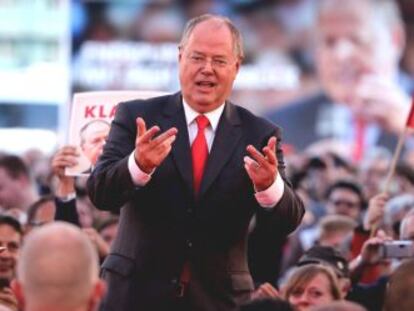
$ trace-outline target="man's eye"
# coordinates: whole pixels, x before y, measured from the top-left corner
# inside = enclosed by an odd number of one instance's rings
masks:
[[[220,66],[225,66],[227,65],[227,61],[225,60],[219,59],[217,60],[212,61],[217,65]]]

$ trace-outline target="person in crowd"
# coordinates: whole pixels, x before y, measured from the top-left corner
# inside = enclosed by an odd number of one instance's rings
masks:
[[[297,262],[296,266],[302,266],[310,264],[318,264],[325,265],[331,268],[335,273],[337,277],[342,299],[345,298],[351,286],[350,281],[350,274],[348,262],[342,254],[338,250],[331,246],[325,246],[315,245],[306,251],[302,257]]]
[[[321,219],[319,225],[320,229],[320,233],[318,238],[316,244],[323,246],[329,246],[334,248],[343,250],[346,245],[343,245],[348,241],[350,241],[354,231],[358,225],[356,221],[348,216],[335,214],[331,215],[327,215]]]
[[[336,248],[348,253],[347,247],[347,243],[350,239],[357,224],[353,219],[347,216],[339,215],[328,215],[323,217],[313,229],[307,229],[303,230],[297,235],[297,239],[290,239],[289,249],[285,252],[285,256],[283,262],[282,270],[286,271],[291,267],[296,265],[299,259],[310,249],[316,245],[321,246],[327,246]]]
[[[414,195],[414,167],[409,164],[409,163],[405,161],[400,161],[402,162],[397,163],[396,167],[395,176],[395,181],[394,179],[395,184],[393,193],[398,194],[410,194]]]
[[[336,275],[341,296],[341,298],[358,303],[371,311],[381,310],[384,302],[386,285],[388,280],[388,274],[381,277],[370,284],[360,284],[361,276],[363,271],[372,265],[384,260],[380,255],[381,248],[385,241],[390,239],[382,233],[380,231],[378,235],[367,240],[363,245],[361,252],[357,258],[348,263],[348,261],[340,251],[330,246],[324,246],[316,245],[307,250],[301,258],[297,261],[296,266],[299,267],[307,265],[322,265],[330,268]],[[280,297],[279,291],[270,283],[264,283],[254,292],[253,299]],[[284,279],[289,278],[292,270],[288,270]]]
[[[394,197],[388,200],[385,205],[384,210],[384,224],[386,228],[390,228],[393,235],[397,239],[400,235],[400,226],[401,222],[406,215],[410,213],[414,208],[414,195],[410,194],[402,194]]]
[[[117,217],[111,217],[104,220],[96,230],[94,227],[84,228],[82,229],[84,233],[86,233],[95,246],[98,252],[100,262],[102,262],[110,252],[110,248],[112,244],[116,237],[118,229],[119,221]]]
[[[89,160],[90,168],[83,173],[90,173],[94,166],[95,166],[99,156],[101,155],[105,142],[109,132],[110,127],[110,123],[104,120],[99,119],[95,119],[87,123],[81,128],[80,133],[80,148],[85,157]]]
[[[349,263],[345,256],[338,250],[332,247],[316,245],[308,250],[299,260],[297,264],[299,266],[310,264],[318,264],[327,265],[332,268],[338,278],[338,282],[341,292],[341,298],[355,302],[363,306],[371,311],[381,310],[385,295],[385,290],[388,279],[387,276],[382,277],[367,285],[359,283],[363,270],[383,260],[379,254],[381,246],[389,238],[381,233],[379,235],[368,239],[364,244],[358,258]]]
[[[309,264],[296,268],[288,278],[285,285],[282,288],[284,298],[292,304],[297,311],[307,311],[311,309],[311,307],[323,305],[327,303],[342,299],[340,290],[337,278],[332,269],[326,266],[318,264]]]
[[[363,194],[362,187],[358,183],[351,180],[339,180],[335,182],[328,188],[326,196],[326,209],[328,214],[344,215],[349,217],[358,223],[362,223],[362,213],[366,206],[366,202]]]
[[[409,311],[414,310],[414,259],[408,259],[395,269],[391,275],[387,288],[385,302],[383,311]]]
[[[52,159],[52,169],[53,173],[56,178],[54,186],[54,190],[56,209],[55,219],[69,222],[82,227],[91,227],[94,222],[94,217],[93,212],[94,208],[86,194],[82,193],[81,189],[76,186],[76,181],[74,176],[69,176],[65,174],[66,167],[67,168],[75,166],[79,163],[77,159],[79,155],[74,146],[66,145],[58,149]],[[108,212],[105,218],[110,216]]]
[[[284,257],[282,266],[284,270],[295,264],[299,257],[320,238],[319,243],[328,246],[339,246],[345,241],[347,237],[352,237],[352,229],[358,224],[362,222],[362,213],[365,207],[365,201],[361,186],[352,180],[337,180],[328,186],[325,196],[325,208],[327,214],[334,217],[325,218],[325,221],[320,220],[317,225],[298,232],[290,238],[290,246]],[[337,216],[345,216],[343,217],[335,217]]]
[[[102,262],[108,254],[112,242],[116,235],[118,226],[118,218],[107,215],[103,223],[99,224],[98,230],[92,226],[93,222],[93,218],[91,208],[87,202],[83,202],[76,193],[75,176],[66,176],[65,171],[66,167],[71,167],[77,164],[77,152],[75,147],[67,145],[59,149],[52,158],[52,171],[56,177],[55,188],[55,195],[54,199],[56,206],[55,220],[65,221],[73,224],[81,228],[90,239],[98,252],[100,262]],[[88,198],[82,199],[87,200]]]
[[[243,57],[241,37],[236,27],[226,18],[214,15],[203,15],[192,20],[187,24],[178,51],[180,93],[148,99],[119,103],[103,153],[88,180],[88,191],[92,202],[98,209],[120,211],[120,223],[117,237],[103,265],[103,278],[108,281],[108,294],[103,302],[102,310],[120,309],[127,311],[149,308],[153,310],[233,310],[249,298],[254,285],[247,265],[246,246],[249,223],[254,213],[266,218],[270,234],[283,236],[294,230],[301,221],[304,210],[302,202],[292,189],[285,176],[283,154],[280,144],[280,132],[276,126],[229,102],[229,97]]]
[[[54,196],[52,195],[46,195],[42,196],[28,208],[27,215],[27,224],[26,231],[30,230],[34,227],[38,226],[54,221],[56,208]]]
[[[384,192],[383,185],[389,169],[392,157],[391,151],[384,147],[378,146],[367,151],[364,157],[359,166],[358,175],[358,179],[360,184],[364,185],[363,189],[364,195],[367,199],[370,199],[379,193]]]
[[[21,158],[15,155],[2,155],[0,158],[0,208],[4,211],[16,210],[21,212],[19,215],[25,215],[22,212],[26,212],[29,206],[35,202],[39,197],[34,182],[31,177],[29,168],[26,166]],[[25,223],[25,218],[21,220]]]
[[[105,242],[110,246],[111,246],[116,237],[118,230],[119,222],[119,218],[115,216],[112,216],[103,221],[98,227],[97,230],[100,235]]]
[[[43,226],[29,233],[23,246],[17,268],[17,278],[12,284],[13,289],[23,309],[27,311],[50,311],[54,310],[67,311],[94,311],[98,309],[99,303],[105,292],[105,283],[98,278],[99,271],[97,254],[92,244],[79,228],[71,224],[62,222],[55,222]]]
[[[15,295],[11,289],[10,284],[16,275],[16,266],[19,260],[21,247],[23,238],[23,229],[21,224],[17,220],[10,216],[0,215],[0,305],[5,306],[15,311],[18,311],[18,304]]]
[[[412,210],[406,214],[403,218],[401,222],[400,229],[400,237],[399,235],[400,240],[409,240],[414,241],[414,211]]]
[[[331,147],[336,148],[334,142],[339,142],[341,148],[348,158],[356,161],[362,159],[366,151],[373,146],[379,145],[394,149],[397,139],[397,135],[402,132],[410,107],[410,95],[414,85],[411,79],[399,71],[399,62],[405,43],[405,33],[397,3],[393,0],[352,0],[348,1],[334,0],[317,1],[317,14],[315,46],[315,59],[318,75],[323,89],[321,93],[288,105],[268,114],[269,119],[279,124],[286,132],[284,141],[302,150],[317,142],[329,142]]]

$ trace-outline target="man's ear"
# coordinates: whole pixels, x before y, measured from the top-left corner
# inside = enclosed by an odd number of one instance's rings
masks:
[[[236,66],[237,74],[239,72],[241,65],[242,61],[239,59],[238,59],[235,65]]]
[[[17,299],[19,308],[22,310],[24,309],[24,303],[25,305],[23,289],[21,284],[18,280],[14,279],[11,282],[11,288],[13,292]]]
[[[105,295],[107,291],[107,286],[104,280],[100,279],[99,279],[94,286],[89,302],[89,309],[87,310],[96,310],[96,309],[99,305],[102,299]]]

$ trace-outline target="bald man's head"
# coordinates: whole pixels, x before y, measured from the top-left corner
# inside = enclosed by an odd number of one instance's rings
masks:
[[[84,305],[89,305],[97,290],[99,298],[103,292],[103,287],[98,275],[98,257],[92,244],[79,228],[64,222],[55,222],[44,226],[30,233],[24,243],[17,269],[17,282],[22,294],[25,305],[33,310],[37,309],[56,308],[60,310],[76,310]]]

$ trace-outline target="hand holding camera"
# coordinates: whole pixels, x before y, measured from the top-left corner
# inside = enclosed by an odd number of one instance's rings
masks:
[[[382,261],[389,259],[397,259],[410,258],[414,257],[414,245],[413,241],[401,240],[393,240],[388,236],[383,232],[385,231],[380,230],[375,237],[368,239],[364,244],[361,251],[361,259],[364,264],[376,264]]]

